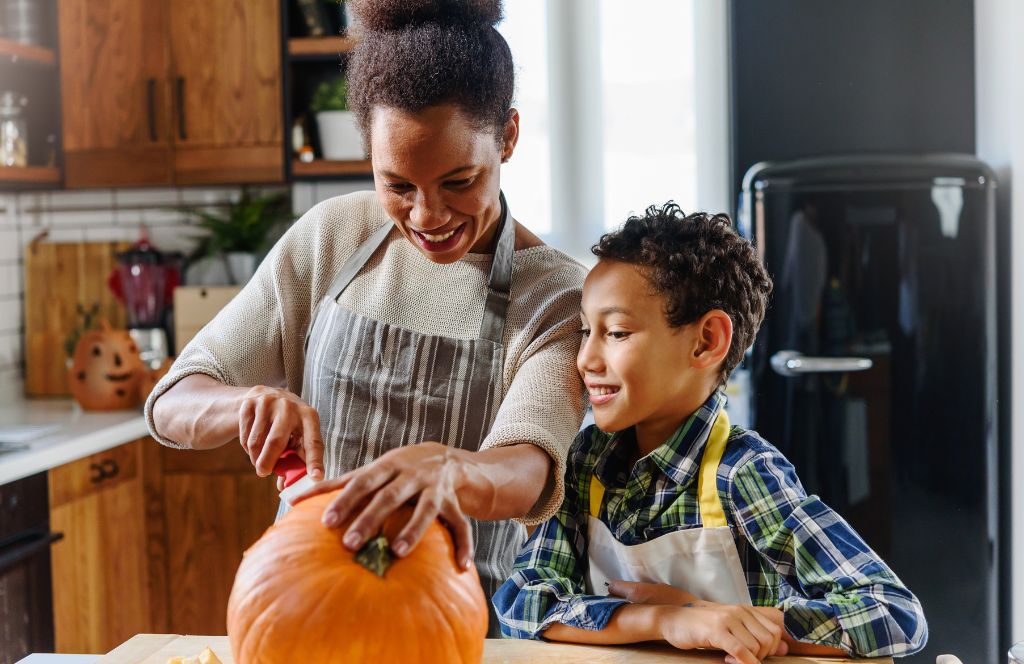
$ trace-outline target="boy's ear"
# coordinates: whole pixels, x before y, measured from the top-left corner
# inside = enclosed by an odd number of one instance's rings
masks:
[[[730,350],[733,331],[731,318],[723,311],[719,309],[714,309],[703,315],[695,324],[696,338],[691,364],[696,369],[719,368]]]

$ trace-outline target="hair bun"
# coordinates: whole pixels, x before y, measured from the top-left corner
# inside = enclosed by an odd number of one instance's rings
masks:
[[[356,19],[362,29],[378,31],[397,30],[427,23],[459,24],[482,27],[489,27],[498,23],[502,18],[501,0],[348,0]]]

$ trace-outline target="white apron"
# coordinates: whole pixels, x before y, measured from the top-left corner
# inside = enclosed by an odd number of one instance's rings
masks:
[[[723,408],[712,426],[700,466],[698,478],[699,509],[703,526],[668,533],[649,541],[633,545],[621,544],[598,517],[604,496],[604,488],[596,476],[592,476],[590,487],[590,515],[588,521],[588,558],[587,593],[595,595],[608,595],[607,582],[614,580],[667,584],[686,591],[705,600],[719,603],[752,605],[742,566],[716,487],[716,475],[730,432],[729,418]]]

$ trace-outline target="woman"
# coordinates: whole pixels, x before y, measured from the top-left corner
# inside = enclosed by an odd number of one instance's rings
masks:
[[[296,448],[323,490],[344,488],[324,513],[324,523],[333,527],[353,516],[342,541],[354,551],[375,534],[385,518],[402,504],[415,500],[414,517],[391,545],[397,556],[408,554],[433,518],[442,517],[454,534],[458,562],[467,567],[474,558],[488,597],[507,577],[528,525],[546,520],[561,502],[565,454],[583,416],[583,389],[575,369],[583,268],[512,220],[499,189],[500,165],[512,156],[518,136],[519,114],[512,108],[513,66],[508,45],[492,25],[500,19],[499,1],[376,1],[354,3],[364,33],[348,64],[350,98],[371,152],[376,190],[323,201],[298,221],[272,250],[251,282],[184,350],[145,404],[151,433],[165,445],[205,449],[240,440],[260,476],[267,476],[283,451]]]

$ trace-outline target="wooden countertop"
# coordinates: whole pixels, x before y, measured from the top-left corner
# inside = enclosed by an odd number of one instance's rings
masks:
[[[652,644],[616,647],[596,647],[548,643],[536,641],[488,639],[485,645],[483,664],[516,664],[520,663],[581,664],[621,663],[626,664],[716,664],[725,661],[721,653],[680,651],[664,645]],[[172,656],[196,656],[208,645],[224,664],[234,664],[227,636],[188,636],[161,634],[139,634],[98,660],[96,664],[165,664]],[[821,664],[850,661],[840,658],[797,656],[793,657],[773,657],[766,660],[772,664]],[[893,664],[890,658],[856,660],[860,664]]]

